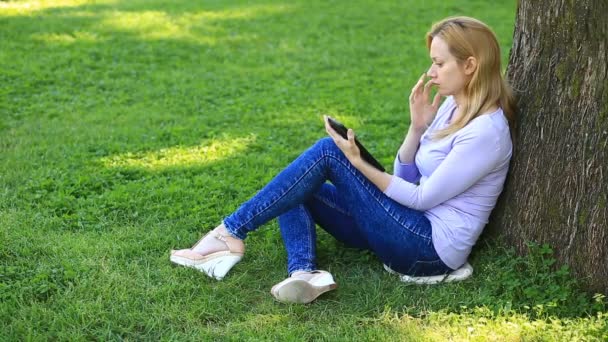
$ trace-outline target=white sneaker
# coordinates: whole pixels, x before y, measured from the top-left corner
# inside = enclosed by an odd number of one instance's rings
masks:
[[[458,269],[452,272],[443,275],[431,276],[411,276],[402,274],[395,271],[385,264],[383,265],[385,270],[392,274],[397,274],[402,282],[420,284],[435,284],[443,282],[447,282],[460,281],[464,280],[470,277],[473,273],[473,269],[471,265],[467,262],[462,266]]]
[[[271,294],[279,301],[283,302],[305,304],[311,302],[324,293],[337,288],[337,286],[330,272],[319,270],[313,271],[296,271],[288,278],[272,287]]]

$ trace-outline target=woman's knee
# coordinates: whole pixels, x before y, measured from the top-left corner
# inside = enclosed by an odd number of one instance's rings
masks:
[[[320,139],[314,144],[315,149],[316,148],[325,151],[332,151],[339,150],[339,149],[331,137],[325,137]]]

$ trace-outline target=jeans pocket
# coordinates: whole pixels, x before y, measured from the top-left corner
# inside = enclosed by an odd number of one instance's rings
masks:
[[[442,260],[438,258],[439,259],[427,261],[421,260],[415,262],[406,274],[412,276],[429,276],[440,275],[445,274],[451,271],[443,262]]]

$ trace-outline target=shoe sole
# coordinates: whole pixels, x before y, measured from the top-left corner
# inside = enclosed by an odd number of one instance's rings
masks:
[[[209,276],[218,280],[222,280],[232,267],[242,259],[242,256],[238,255],[228,255],[218,256],[208,260],[194,260],[178,256],[172,256],[169,257],[171,262],[177,265],[193,268]]]
[[[332,283],[321,285],[315,285],[305,280],[294,278],[290,278],[278,286],[272,289],[271,294],[279,301],[289,303],[306,304],[311,302],[324,293],[336,289],[338,284]]]
[[[458,269],[450,273],[442,275],[434,276],[412,276],[401,274],[393,270],[385,264],[383,265],[385,270],[392,274],[398,275],[401,281],[407,283],[411,283],[425,285],[435,285],[433,284],[452,282],[465,280],[470,277],[473,273],[473,267],[468,263],[466,263]]]

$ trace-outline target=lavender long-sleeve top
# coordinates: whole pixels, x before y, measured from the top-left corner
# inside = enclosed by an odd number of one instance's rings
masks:
[[[475,118],[463,128],[448,137],[438,140],[432,138],[433,132],[447,126],[456,107],[453,97],[448,97],[440,107],[434,120],[421,139],[414,163],[402,164],[397,154],[394,164],[394,174],[385,194],[396,201],[411,208],[423,211],[431,223],[433,244],[441,260],[452,269],[457,269],[465,263],[473,246],[484,228],[502,190],[507,173],[512,151],[512,145],[508,123],[502,109]]]

